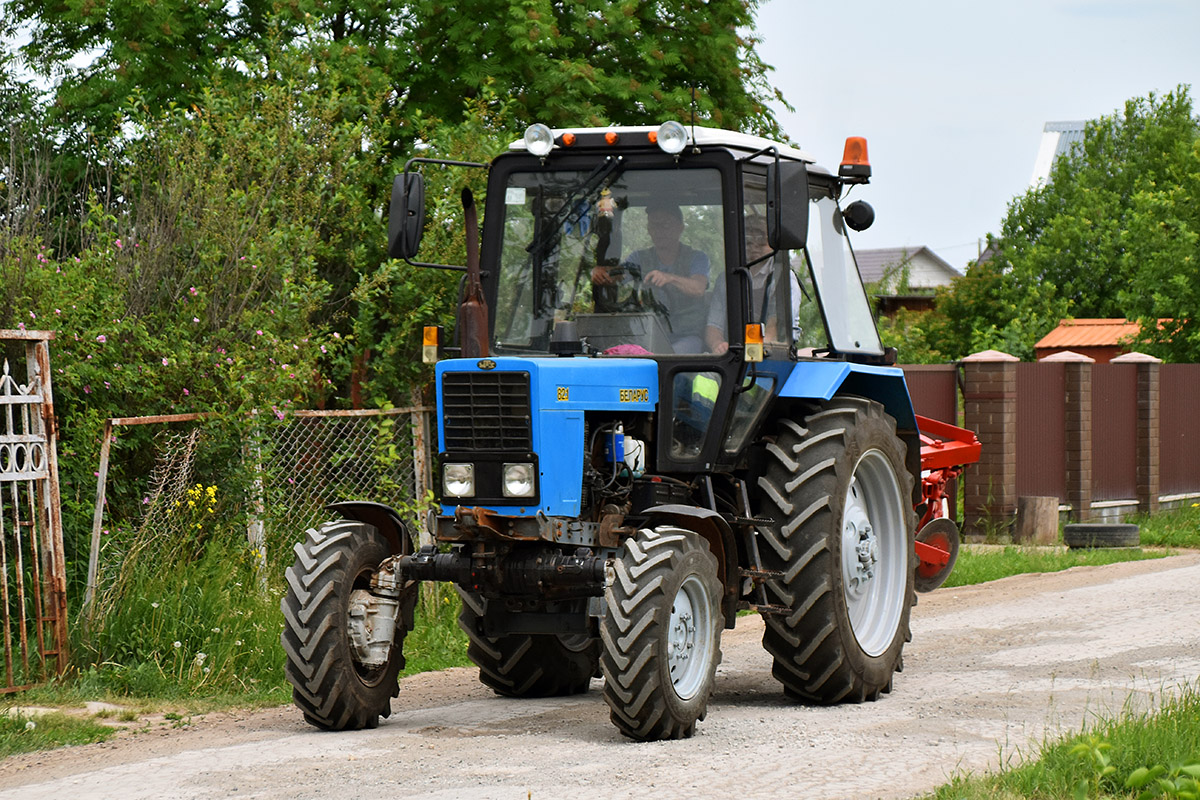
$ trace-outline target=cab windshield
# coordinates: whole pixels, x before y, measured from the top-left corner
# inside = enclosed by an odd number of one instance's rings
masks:
[[[513,172],[504,188],[504,219],[495,310],[494,349],[499,354],[548,353],[556,323],[574,323],[572,339],[585,341],[588,351],[628,355],[694,354],[711,351],[704,334],[713,291],[725,266],[724,227],[720,171],[711,168],[627,169],[612,158],[590,170]]]

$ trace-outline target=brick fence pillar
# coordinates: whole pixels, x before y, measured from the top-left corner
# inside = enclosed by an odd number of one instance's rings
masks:
[[[1160,415],[1160,370],[1161,360],[1149,355],[1137,352],[1125,354],[1113,359],[1111,363],[1133,363],[1136,368],[1137,417],[1136,422],[1136,489],[1139,511],[1145,513],[1156,513],[1159,508],[1160,484]]]
[[[1016,419],[1017,357],[996,351],[986,351],[968,356],[961,361],[964,372],[964,407],[965,427],[975,432],[982,445],[981,460],[964,473],[965,493],[964,533],[978,538],[992,531],[1008,533],[1017,505],[1016,470]]]
[[[1092,370],[1095,359],[1067,350],[1046,358],[1044,362],[1064,362],[1064,499],[1072,508],[1072,518],[1078,522],[1088,521],[1092,515],[1093,477],[1093,457]]]

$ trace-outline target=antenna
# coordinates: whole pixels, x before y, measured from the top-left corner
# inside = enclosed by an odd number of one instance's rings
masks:
[[[696,112],[697,105],[696,102],[696,89],[694,85],[691,88],[691,139],[694,151],[698,152],[695,146],[696,139],[695,136]]]

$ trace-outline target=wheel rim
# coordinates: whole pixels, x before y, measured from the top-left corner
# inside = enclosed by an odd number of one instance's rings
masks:
[[[870,450],[858,461],[847,493],[843,512],[841,557],[844,594],[851,627],[860,647],[871,657],[882,655],[892,643],[902,613],[906,586],[906,533],[901,493],[891,463],[880,450]]]
[[[698,575],[691,574],[683,581],[672,603],[666,642],[668,653],[667,661],[673,687],[677,695],[682,699],[687,700],[695,696],[704,682],[713,644],[711,634],[711,599],[707,588]]]
[[[375,687],[383,680],[387,672],[387,664],[375,667],[362,663],[354,653],[353,643],[347,642],[347,647],[351,655],[351,660],[356,676],[363,685],[369,687]],[[358,589],[369,590],[374,572],[374,569],[365,569],[358,574],[352,584],[352,591]],[[347,631],[351,623],[347,611]]]

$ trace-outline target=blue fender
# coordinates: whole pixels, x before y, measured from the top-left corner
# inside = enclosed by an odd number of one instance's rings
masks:
[[[886,412],[894,418],[900,431],[917,429],[915,416],[902,369],[895,367],[877,366],[838,361],[800,361],[793,368],[780,390],[779,397],[828,401],[839,392],[851,394],[873,400],[883,405]]]

